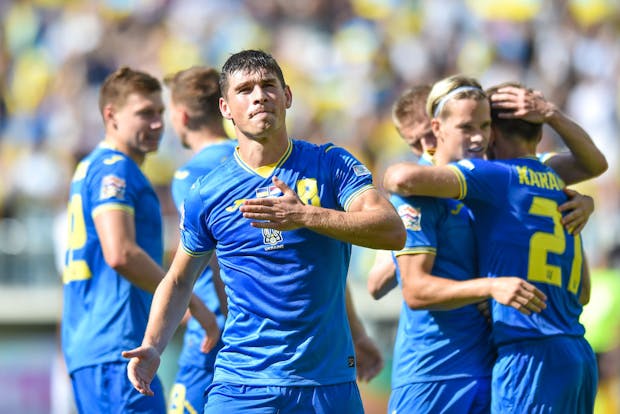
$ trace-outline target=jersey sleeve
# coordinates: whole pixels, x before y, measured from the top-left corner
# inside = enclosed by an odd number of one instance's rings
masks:
[[[212,234],[207,225],[207,212],[211,210],[203,199],[200,190],[200,179],[191,187],[187,196],[180,209],[180,239],[185,252],[190,255],[195,256],[200,256],[205,254],[214,249],[216,244]]]
[[[505,174],[506,170],[502,166],[491,161],[466,159],[448,165],[453,169],[459,181],[460,191],[459,199],[467,201],[492,201],[497,200],[499,194],[504,194],[509,181],[509,175]]]
[[[398,195],[392,195],[389,200],[394,206],[402,220],[407,233],[407,237],[405,247],[401,250],[393,253],[396,256],[411,254],[418,254],[423,253],[436,254],[437,248],[437,235],[438,221],[440,213],[433,199],[428,197],[410,197],[404,198]]]
[[[113,210],[122,210],[134,215],[137,187],[139,178],[136,173],[135,166],[131,165],[131,161],[121,156],[113,154],[96,164],[91,179],[87,182],[90,188],[87,192],[92,209],[92,216],[94,217],[104,211]]]
[[[330,168],[330,173],[335,183],[335,188],[337,192],[337,198],[341,207],[346,211],[355,198],[367,190],[374,188],[372,181],[372,175],[369,169],[345,149],[329,144],[325,148],[327,158]]]

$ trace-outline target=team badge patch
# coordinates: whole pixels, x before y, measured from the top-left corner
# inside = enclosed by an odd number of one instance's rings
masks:
[[[371,173],[369,169],[365,166],[361,164],[357,164],[352,167],[354,172],[356,176],[363,176],[370,175]]]
[[[126,181],[114,175],[108,175],[102,178],[100,193],[100,200],[115,198],[122,200],[124,199],[126,187]]]
[[[414,231],[421,231],[421,209],[417,209],[409,205],[402,205],[398,207],[397,211],[403,222],[406,229]]]
[[[256,197],[258,198],[262,198],[280,196],[282,193],[280,189],[276,186],[274,185],[270,185],[272,186],[262,187],[256,189]]]

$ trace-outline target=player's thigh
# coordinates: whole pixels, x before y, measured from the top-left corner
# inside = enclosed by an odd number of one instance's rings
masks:
[[[205,408],[205,414],[243,414],[247,413],[258,414],[292,413],[299,414],[330,414],[334,413],[363,414],[363,407],[359,389],[354,381],[340,384],[319,386],[296,386],[290,387],[268,386],[255,386],[220,383],[214,384],[209,388]]]
[[[103,412],[112,414],[119,413],[133,413],[137,414],[144,413],[165,413],[166,409],[162,385],[157,375],[150,386],[155,395],[153,397],[145,396],[136,391],[127,376],[126,363],[108,363],[86,367],[75,371],[71,374],[71,378],[78,412],[83,413]]]
[[[290,391],[291,393],[287,399],[288,404],[283,412],[295,412],[313,414],[329,414],[336,413],[363,414],[364,411],[360,393],[356,381],[343,383],[310,387],[293,387]]]
[[[481,378],[468,378],[416,383],[393,389],[388,404],[388,414],[426,413],[431,414],[441,413],[446,414],[485,414],[489,412],[491,400],[491,380],[487,377]]]
[[[592,412],[597,385],[597,367],[594,353],[585,339],[565,336],[559,336],[540,340],[523,342],[500,347],[498,358],[493,370],[492,401],[492,413],[517,412],[554,412],[582,414]]]
[[[238,384],[224,383],[212,383],[207,390],[206,395],[206,402],[204,408],[204,414],[243,414],[247,413],[256,414],[278,414],[281,402],[282,394],[279,387],[255,386]]]
[[[206,401],[205,394],[207,388],[211,383],[213,379],[213,371],[198,367],[192,366],[181,366],[178,372],[170,394],[168,409],[168,414],[181,414],[202,413]]]

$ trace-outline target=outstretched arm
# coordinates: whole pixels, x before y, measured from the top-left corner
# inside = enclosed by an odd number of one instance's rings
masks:
[[[209,261],[210,254],[199,257],[189,256],[180,245],[168,272],[155,291],[145,335],[141,346],[129,351],[125,351],[121,354],[126,358],[131,358],[128,367],[128,377],[136,389],[141,393],[147,395],[153,395],[150,385],[159,365],[161,354],[178,326],[189,303],[195,281]],[[208,335],[212,342],[211,348],[216,344],[219,337],[219,329],[216,335]]]
[[[429,309],[444,310],[455,309],[466,305],[480,302],[491,297],[503,305],[510,306],[527,315],[533,312],[539,312],[546,307],[546,297],[544,293],[528,282],[518,277],[476,278],[464,281],[458,281],[430,274],[436,257],[432,254],[420,253],[400,255],[397,259],[401,274],[403,297],[408,306],[413,309]]]
[[[365,191],[359,195],[352,201],[348,211],[341,211],[304,204],[293,190],[274,175],[273,182],[283,193],[281,197],[260,198],[246,200],[240,209],[244,217],[252,220],[251,225],[258,228],[268,228],[285,231],[305,227],[323,235],[354,244],[375,249],[398,250],[402,248],[405,242],[406,234],[402,221],[390,203],[373,188]]]
[[[383,185],[387,191],[404,196],[418,195],[425,196],[433,196],[447,198],[457,198],[461,196],[460,191],[460,185],[456,174],[449,166],[423,166],[412,163],[399,163],[388,167],[384,175]]]
[[[554,169],[567,184],[572,184],[598,176],[607,170],[608,164],[603,154],[596,146],[586,131],[571,119],[552,103],[546,100],[540,91],[508,86],[500,89],[490,97],[492,106],[497,109],[506,109],[499,116],[506,118],[520,118],[535,123],[545,123],[555,130],[563,140],[570,152],[557,154],[546,160],[545,164]]]

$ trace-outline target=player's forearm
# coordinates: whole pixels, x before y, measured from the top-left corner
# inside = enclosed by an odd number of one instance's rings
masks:
[[[490,281],[486,278],[477,278],[465,281],[457,281],[441,277],[429,275],[415,277],[417,278],[408,282],[403,282],[403,297],[408,306],[412,309],[449,310],[456,309],[471,304],[477,303],[483,300],[491,297]]]
[[[444,167],[435,167],[423,166],[410,163],[400,163],[388,167],[384,175],[383,187],[390,192],[405,196],[419,195],[420,196],[432,196],[448,198],[455,198],[459,196],[460,186],[457,178],[454,172]]]
[[[605,156],[603,154],[594,143],[586,131],[568,117],[561,111],[556,108],[545,118],[548,125],[554,129],[560,136],[570,151],[571,157],[564,158],[550,159],[550,164],[567,184],[571,184],[598,176],[607,170],[608,166]]]
[[[353,340],[355,340],[363,336],[366,336],[366,332],[357,314],[352,298],[348,285],[347,286],[345,292],[345,301],[347,316]]]
[[[303,216],[299,221],[304,226],[318,233],[343,241],[368,248],[388,250],[400,250],[404,245],[406,238],[406,233],[401,220],[395,211],[381,208],[370,210],[346,212],[308,205],[304,208]]]
[[[113,261],[110,265],[112,267],[130,282],[140,288],[153,294],[164,276],[164,270],[143,250],[136,245],[132,248],[127,249],[125,254],[122,260]]]
[[[154,295],[148,323],[142,345],[154,347],[161,355],[181,321],[190,302],[193,287],[192,283],[184,282],[170,274],[162,280]]]
[[[392,261],[374,265],[369,274],[367,284],[367,289],[368,291],[374,299],[379,299],[386,295],[390,291],[398,285],[395,274],[395,266]]]
[[[582,285],[581,292],[579,298],[579,302],[583,307],[589,303],[591,294],[591,277],[588,263],[587,259],[584,254],[583,262],[582,277]]]

